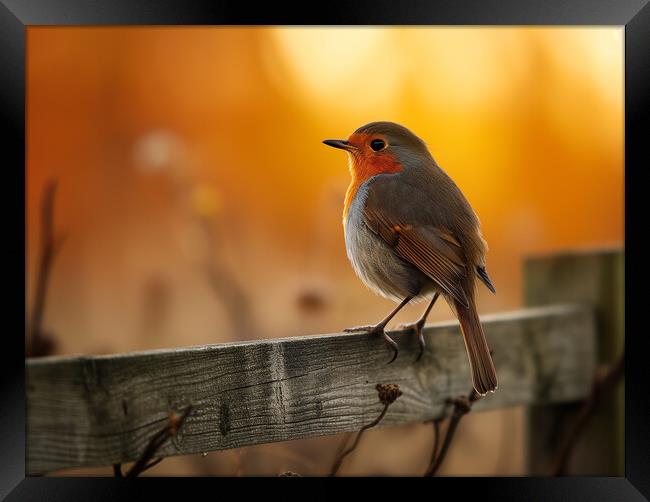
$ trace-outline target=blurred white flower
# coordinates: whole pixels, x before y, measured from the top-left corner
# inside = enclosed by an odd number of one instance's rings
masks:
[[[134,164],[137,170],[143,174],[155,173],[163,171],[170,171],[181,162],[183,161],[185,153],[183,145],[180,139],[172,133],[164,130],[153,130],[139,138],[134,145],[132,154]]]

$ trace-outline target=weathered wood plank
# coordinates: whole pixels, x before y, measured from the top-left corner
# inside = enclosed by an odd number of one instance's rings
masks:
[[[378,383],[399,383],[404,395],[392,405],[381,426],[429,420],[446,413],[445,398],[467,393],[472,387],[464,345],[456,321],[427,326],[425,333],[428,346],[422,360],[416,364],[417,340],[411,333],[393,332],[402,349],[397,360],[389,366],[390,351],[379,337],[361,334],[320,335],[94,357],[54,357],[26,361],[27,418],[27,473],[32,474],[72,467],[105,465],[137,459],[151,436],[165,425],[170,410],[180,411],[190,404],[195,407],[177,438],[163,447],[161,456],[180,455],[352,431],[373,420],[381,409],[374,386]],[[593,311],[588,306],[563,305],[483,317],[486,335],[492,348],[499,379],[499,389],[476,404],[476,410],[531,403],[569,401],[582,398],[589,390],[595,360]]]

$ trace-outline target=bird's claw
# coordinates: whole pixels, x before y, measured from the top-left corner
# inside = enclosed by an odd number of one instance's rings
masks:
[[[381,335],[383,336],[385,341],[391,348],[394,352],[392,359],[387,363],[390,364],[395,361],[398,355],[399,351],[399,346],[391,337],[387,335],[383,326],[379,325],[371,325],[367,326],[361,326],[343,329],[344,332],[365,332],[365,333]]]
[[[397,357],[399,353],[399,347],[397,343],[384,332],[383,335],[386,342],[393,350],[394,354],[392,358],[388,363],[389,364],[393,363]]]
[[[424,321],[420,320],[414,323],[400,325],[400,328],[406,330],[412,330],[418,335],[418,339],[419,345],[420,350],[415,362],[419,361],[423,355],[426,347],[426,343],[423,335]]]

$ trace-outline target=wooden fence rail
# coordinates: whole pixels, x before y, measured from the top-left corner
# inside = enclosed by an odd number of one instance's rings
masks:
[[[377,383],[398,383],[404,395],[391,406],[381,426],[427,421],[444,416],[449,410],[445,399],[467,393],[472,388],[465,349],[457,321],[429,325],[424,329],[428,349],[417,364],[418,342],[412,332],[391,332],[401,348],[397,361],[387,366],[391,354],[381,338],[362,334],[330,334],[89,357],[49,357],[26,361],[27,425],[26,473],[37,474],[73,467],[103,466],[137,460],[151,437],[167,423],[169,413],[193,407],[179,434],[162,447],[155,456],[184,455],[358,430],[374,419],[382,408],[375,389]],[[498,391],[480,400],[474,407],[477,411],[516,405],[549,406],[581,400],[590,393],[598,354],[598,309],[581,298],[561,298],[562,303],[482,317],[487,339],[492,349],[499,379]]]

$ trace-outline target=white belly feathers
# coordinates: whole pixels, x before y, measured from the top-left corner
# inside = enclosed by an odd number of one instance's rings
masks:
[[[375,178],[370,178],[360,186],[349,208],[347,219],[345,223],[345,241],[347,254],[357,275],[367,286],[381,296],[397,301],[401,301],[407,296],[425,292],[428,288],[422,288],[425,278],[422,273],[396,255],[390,247],[367,227],[363,220],[363,210],[368,193],[369,186]]]

